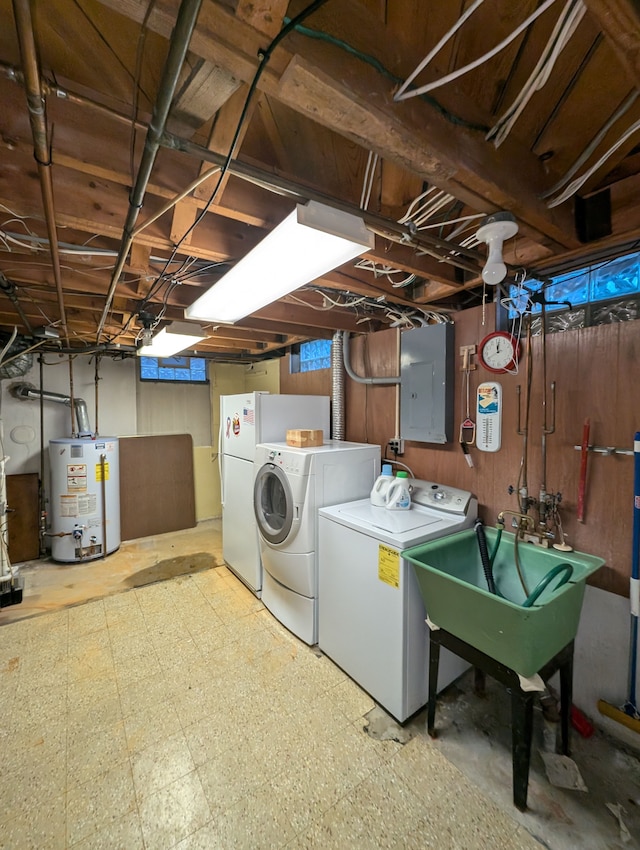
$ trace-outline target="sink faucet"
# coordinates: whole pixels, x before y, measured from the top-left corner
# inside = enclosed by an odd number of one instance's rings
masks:
[[[505,526],[505,515],[510,515],[513,517],[518,519],[518,531],[521,536],[528,528],[530,533],[535,533],[535,520],[529,515],[510,510],[502,510],[498,515],[497,520],[497,524],[503,527]]]
[[[553,538],[553,534],[543,529],[537,528],[535,521],[532,516],[514,511],[510,510],[503,510],[498,514],[497,521],[498,526],[505,527],[505,516],[508,515],[518,519],[517,533],[519,538],[529,540],[536,537],[538,545],[548,546],[548,540]]]

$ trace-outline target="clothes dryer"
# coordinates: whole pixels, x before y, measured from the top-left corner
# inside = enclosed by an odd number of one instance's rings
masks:
[[[254,495],[254,508],[260,540],[260,551],[264,570],[262,600],[271,613],[291,631],[311,646],[317,642],[318,595],[317,558],[317,513],[319,508],[349,499],[357,499],[368,495],[380,470],[380,446],[331,440],[320,446],[304,448],[291,447],[283,443],[260,444],[256,447]]]
[[[473,525],[477,514],[477,500],[469,492],[421,480],[410,479],[412,507],[406,511],[392,511],[372,505],[368,498],[323,508],[319,511],[319,647],[399,722],[403,722],[426,704],[428,697],[429,632],[424,604],[412,566],[401,554],[409,547],[456,532]],[[449,684],[467,669],[468,663],[442,648],[439,669],[438,691]]]

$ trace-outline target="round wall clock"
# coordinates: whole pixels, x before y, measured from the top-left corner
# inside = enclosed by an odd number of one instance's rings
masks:
[[[478,347],[478,357],[483,367],[494,373],[512,372],[516,367],[520,351],[520,343],[512,334],[502,331],[496,331],[487,335],[480,343]]]

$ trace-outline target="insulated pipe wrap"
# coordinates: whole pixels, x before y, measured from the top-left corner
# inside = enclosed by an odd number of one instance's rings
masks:
[[[345,391],[343,357],[343,334],[337,330],[332,337],[331,360],[332,394],[331,399],[331,438],[341,440],[345,440]]]

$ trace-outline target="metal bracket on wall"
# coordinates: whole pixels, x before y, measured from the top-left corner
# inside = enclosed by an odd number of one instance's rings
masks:
[[[606,455],[616,455],[614,454],[633,456],[634,454],[633,449],[628,449],[611,446],[603,446],[589,445],[586,449],[590,452],[598,453]],[[582,451],[582,445],[574,445],[574,450]]]
[[[477,364],[471,362],[472,356],[476,354],[477,346],[474,344],[470,345],[459,346],[459,354],[462,359],[462,363],[459,370],[465,372],[476,370]]]

